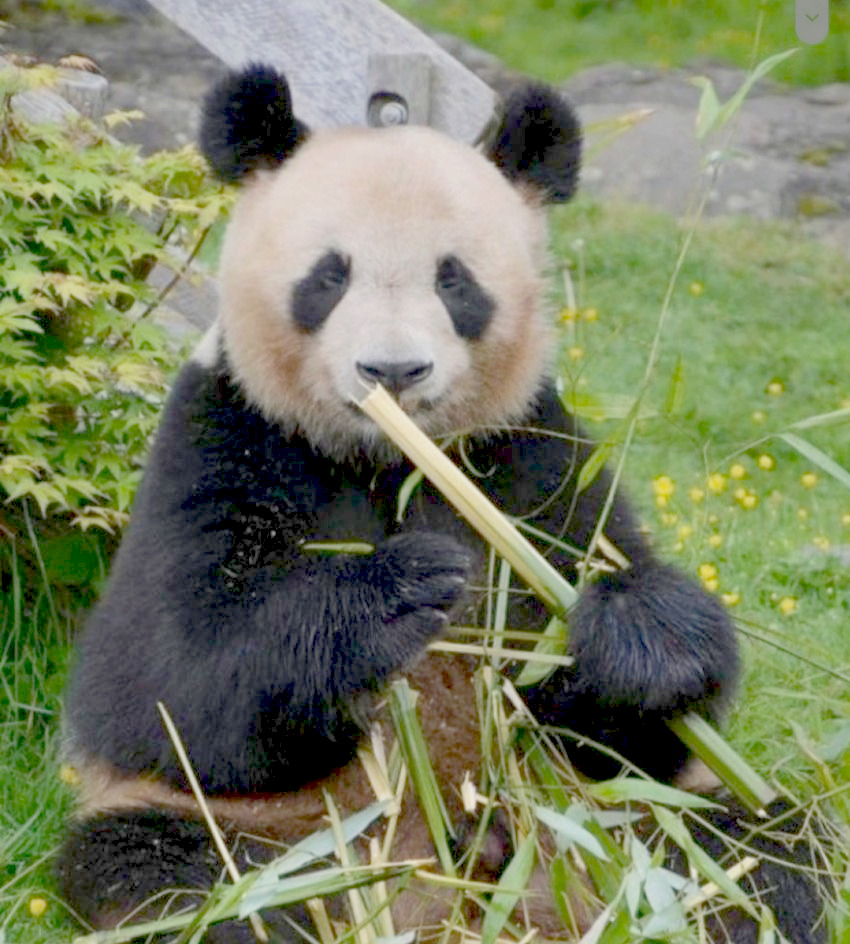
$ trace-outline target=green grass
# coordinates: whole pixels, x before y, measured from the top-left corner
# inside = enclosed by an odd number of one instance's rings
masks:
[[[850,387],[844,367],[850,358],[850,336],[847,331],[850,278],[845,261],[804,240],[789,227],[729,222],[703,224],[685,264],[662,338],[662,353],[645,403],[656,415],[642,422],[628,456],[626,481],[658,546],[689,573],[710,580],[741,622],[749,673],[729,726],[732,740],[765,773],[777,773],[786,785],[810,794],[817,784],[796,743],[798,726],[813,740],[807,747],[822,757],[838,754],[843,737],[850,734],[850,711],[846,699],[850,674],[850,569],[834,556],[850,549],[850,489],[780,437],[795,423],[835,411],[850,410]],[[577,318],[568,311],[563,362],[568,390],[633,394],[640,383],[665,290],[682,235],[675,221],[648,211],[580,203],[564,211],[554,249],[555,266],[566,264],[579,291]],[[796,430],[799,435],[846,469],[850,469],[850,411],[833,423]],[[622,423],[612,420],[597,431],[616,442],[622,435]],[[842,778],[849,773],[846,757],[838,760]]]
[[[704,5],[676,0],[492,0],[485,3],[467,3],[456,0],[391,0],[390,5],[407,17],[429,27],[461,35],[502,58],[510,66],[552,81],[563,81],[584,67],[616,61],[673,67],[710,59],[746,68],[753,61],[753,36],[763,15],[758,59],[800,44],[795,34],[793,0],[762,0],[758,4],[741,0],[715,0]],[[844,0],[832,0],[830,35],[824,43],[802,48],[800,54],[780,68],[772,78],[806,86],[850,80],[850,4]]]
[[[25,941],[37,944],[69,937],[71,926],[66,919],[64,907],[57,901],[49,863],[71,809],[70,795],[59,776],[59,720],[60,698],[71,639],[71,621],[56,616],[53,599],[35,588],[23,588],[19,579],[21,571],[16,561],[7,555],[8,544],[0,555],[0,714],[0,940]],[[29,907],[38,908],[39,900],[47,903],[43,916],[33,917]]]

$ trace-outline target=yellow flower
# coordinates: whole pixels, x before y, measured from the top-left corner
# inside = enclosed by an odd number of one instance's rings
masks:
[[[598,309],[591,307],[582,310],[581,316],[585,321],[590,322],[594,322],[598,320]]]
[[[664,526],[671,527],[677,523],[679,516],[675,513],[666,512],[661,517],[661,521]]]
[[[720,547],[723,543],[723,537],[719,534],[715,533],[708,536],[707,542],[712,548],[716,548]]]
[[[72,765],[64,764],[60,766],[58,775],[61,782],[71,786],[79,785],[80,779],[76,770]]]
[[[780,381],[776,380],[769,383],[766,388],[767,393],[772,396],[780,396],[784,391],[784,384]]]
[[[803,487],[809,489],[814,488],[818,481],[818,476],[812,472],[807,472],[802,475],[800,480]]]
[[[778,601],[778,608],[783,615],[790,615],[796,612],[798,606],[796,598],[791,597],[784,597]]]
[[[28,903],[28,908],[30,915],[37,918],[43,915],[47,909],[48,903],[43,897],[32,897]]]
[[[583,358],[585,353],[583,348],[579,346],[570,346],[567,351],[569,358],[574,361],[577,361]]]
[[[701,296],[705,290],[704,284],[698,281],[693,281],[689,287],[689,291],[692,296],[697,297]]]
[[[801,507],[797,509],[797,515],[800,520],[807,520],[809,513],[807,509]]]
[[[577,314],[577,310],[568,306],[562,308],[559,314],[560,320],[564,323],[570,323],[574,321]]]
[[[734,491],[734,496],[743,509],[750,510],[756,507],[758,503],[758,499],[756,494],[750,490],[742,487],[740,487]]]
[[[831,542],[826,536],[819,535],[812,538],[812,544],[821,550],[829,550]]]
[[[729,607],[736,606],[741,600],[741,594],[736,591],[723,593],[720,598],[724,605]]]
[[[678,527],[677,531],[677,535],[680,540],[684,541],[692,535],[693,531],[693,526],[689,524],[683,524]]]
[[[729,470],[729,476],[733,479],[739,480],[745,478],[747,474],[747,471],[744,465],[740,463],[734,463]]]
[[[758,457],[757,463],[760,469],[768,471],[773,469],[775,466],[775,460],[770,454],[763,454]]]
[[[715,473],[708,477],[706,484],[709,491],[713,493],[718,494],[724,491],[726,487],[726,477],[719,473]]]
[[[693,487],[688,490],[688,495],[692,502],[699,503],[703,501],[705,497],[705,493],[703,489],[698,487]]]
[[[669,475],[659,475],[653,481],[653,490],[656,495],[662,495],[666,497],[672,496],[675,491],[675,483]]]
[[[758,410],[753,412],[751,416],[752,421],[759,424],[765,422],[767,418],[767,414],[762,411]]]
[[[850,513],[846,513],[842,515],[841,522],[845,527],[850,527]]]
[[[703,581],[709,580],[717,577],[718,573],[716,565],[709,563],[704,563],[698,566],[698,574]]]
[[[710,578],[703,581],[703,586],[707,591],[712,592],[716,592],[719,586],[719,582],[717,578]]]

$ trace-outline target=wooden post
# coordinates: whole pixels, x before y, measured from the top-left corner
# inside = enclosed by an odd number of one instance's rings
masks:
[[[251,62],[269,63],[284,72],[291,85],[296,115],[311,128],[366,124],[370,115],[369,104],[377,91],[384,95],[378,106],[401,99],[404,105],[383,110],[391,123],[406,111],[408,120],[416,123],[427,113],[427,123],[465,141],[474,142],[493,118],[497,97],[490,88],[415,27],[377,0],[151,0],[152,5],[234,69]],[[390,57],[409,57],[401,68],[392,69]],[[418,86],[423,80],[428,86],[424,91]],[[370,119],[375,120],[374,100]],[[426,58],[431,68],[422,68]]]

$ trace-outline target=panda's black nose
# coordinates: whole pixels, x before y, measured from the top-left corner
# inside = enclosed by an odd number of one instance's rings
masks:
[[[371,384],[380,383],[390,392],[397,395],[405,390],[426,379],[433,371],[433,362],[424,362],[406,361],[404,362],[377,362],[369,364],[357,362],[356,367],[361,377]]]

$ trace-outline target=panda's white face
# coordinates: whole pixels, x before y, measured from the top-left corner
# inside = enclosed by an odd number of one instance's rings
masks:
[[[230,224],[221,262],[221,326],[231,368],[249,401],[288,432],[299,430],[317,447],[336,455],[371,448],[378,435],[374,425],[352,405],[377,380],[398,396],[399,403],[431,436],[469,428],[494,427],[521,420],[544,375],[550,338],[546,313],[541,310],[545,231],[540,205],[512,185],[490,162],[476,152],[429,129],[408,127],[382,130],[350,129],[316,134],[277,170],[260,170],[246,183]]]

